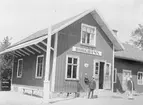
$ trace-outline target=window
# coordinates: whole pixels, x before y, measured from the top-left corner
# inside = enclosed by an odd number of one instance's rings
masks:
[[[114,81],[112,82],[116,83],[117,81],[117,68],[115,68],[114,71]]]
[[[72,80],[77,79],[78,79],[78,72],[79,62],[79,58],[74,56],[67,56],[66,65],[66,79],[74,79]]]
[[[110,76],[111,66],[110,62],[109,64],[108,62],[106,65],[106,74],[105,72],[106,76]]]
[[[17,74],[17,77],[20,78],[22,77],[23,63],[23,59],[18,59]]]
[[[81,43],[87,45],[91,46],[95,46],[96,42],[96,27],[91,26],[84,24],[82,24],[81,27]]]
[[[94,67],[95,65],[95,75],[98,75],[99,73],[99,67],[100,63],[97,61],[93,61],[95,62]]]
[[[44,59],[44,55],[40,55],[38,56],[37,56],[36,69],[36,78],[42,78],[43,74],[43,69]]]
[[[137,81],[138,85],[143,85],[143,72],[138,72],[137,75]]]

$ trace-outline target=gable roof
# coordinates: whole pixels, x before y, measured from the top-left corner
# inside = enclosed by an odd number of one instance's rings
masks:
[[[52,35],[68,26],[69,25],[73,23],[83,17],[90,13],[91,13],[93,17],[97,22],[101,28],[105,33],[109,39],[110,39],[113,44],[116,51],[119,51],[124,49],[122,45],[117,38],[115,34],[114,34],[103,20],[103,18],[101,18],[95,9],[91,9],[91,10],[84,11],[84,12],[77,15],[61,22],[52,26],[51,29]],[[16,46],[22,44],[26,43],[33,40],[38,39],[38,38],[47,36],[48,38],[48,28],[41,30],[31,35],[16,43],[9,47],[8,48],[8,49]],[[4,52],[0,52],[1,55]],[[4,53],[6,52],[5,50]]]
[[[118,58],[130,60],[143,62],[143,51],[132,45],[128,44],[126,44],[124,43],[123,45],[125,49],[124,50],[124,51],[115,52],[115,58]]]

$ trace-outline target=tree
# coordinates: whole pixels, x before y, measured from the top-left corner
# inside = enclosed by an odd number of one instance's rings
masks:
[[[131,39],[130,42],[137,47],[142,50],[143,50],[143,25],[139,24],[138,27],[139,28],[137,28],[133,31],[131,35]]]
[[[11,73],[12,69],[11,71],[12,66],[13,56],[11,53],[7,53],[0,55],[0,77],[3,78],[7,78],[11,77]],[[2,40],[4,41],[0,42],[0,51],[2,51],[9,47],[11,44],[10,40],[12,39],[7,36]]]
[[[2,42],[0,42],[0,52],[4,50],[11,45],[11,41],[10,43],[11,37],[10,39],[7,35],[6,38],[5,36]]]

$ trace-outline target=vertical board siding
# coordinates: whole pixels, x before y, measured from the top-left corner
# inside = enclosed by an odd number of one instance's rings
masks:
[[[36,64],[37,56],[39,55],[32,55],[28,56],[20,57],[23,58],[23,67],[22,76],[21,78],[17,78],[17,67],[18,59],[19,59],[21,58],[16,58],[14,61],[13,78],[12,83],[14,84],[23,85],[34,86],[43,87],[44,70],[44,66],[43,69],[43,78],[41,79],[36,79],[35,76],[36,68]],[[45,56],[43,57],[45,58]],[[45,59],[43,60],[45,61]],[[45,64],[44,65],[45,67]]]
[[[90,14],[89,14],[75,22],[59,32],[58,40],[57,59],[56,73],[55,86],[55,91],[58,92],[62,92],[60,91],[67,92],[76,92],[78,87],[80,90],[81,91],[86,91],[87,89],[87,87],[84,82],[85,73],[87,73],[89,77],[89,79],[91,79],[93,74],[93,62],[95,59],[102,60],[106,60],[107,62],[112,64],[112,59],[113,51],[112,46],[113,46],[111,42],[97,23]],[[77,81],[75,81],[65,80],[65,76],[66,60],[66,55],[73,55],[78,56],[80,61],[79,70],[79,85]],[[90,47],[84,46],[80,44],[81,32],[81,24],[83,23],[94,26],[96,26],[97,30],[96,43],[96,47]],[[98,56],[86,54],[74,52],[72,52],[72,46],[76,46],[85,48],[94,49],[98,50],[102,52],[102,57]],[[86,63],[90,64],[88,68],[84,67],[85,62]]]
[[[143,63],[139,62],[132,61],[128,60],[115,58],[115,68],[117,68],[117,83],[114,83],[114,91],[119,91],[123,92],[122,85],[122,78],[123,74],[122,76],[123,69],[127,70],[131,70],[132,72],[132,78],[134,83],[135,89],[137,92],[143,92],[143,85],[138,85],[137,82],[137,72],[139,71],[143,72]]]

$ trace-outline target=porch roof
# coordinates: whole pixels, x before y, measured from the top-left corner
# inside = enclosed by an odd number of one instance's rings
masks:
[[[103,19],[104,18],[101,18],[95,9],[90,9],[92,10],[88,10],[82,13],[70,18],[59,23],[52,26],[51,29],[51,33],[52,35],[68,26],[69,25],[73,23],[79,19],[90,13],[91,13],[94,19],[95,19],[102,29],[106,34],[109,39],[110,39],[114,46],[115,50],[115,51],[119,51],[124,49],[124,48],[118,39],[116,35],[112,32]],[[48,36],[48,28],[41,30],[31,35],[16,43],[9,47],[5,50],[1,52],[0,53],[1,54],[8,52],[13,51],[17,49],[32,45],[33,44],[35,44],[41,41],[45,38],[45,40]]]
[[[5,50],[1,52],[0,53],[1,54],[8,52],[9,52],[22,48],[35,44],[36,44],[42,41],[46,38],[47,38],[47,36],[43,36],[43,37],[38,38],[34,40],[29,41],[21,44],[16,45],[18,46],[11,47],[11,46]]]

